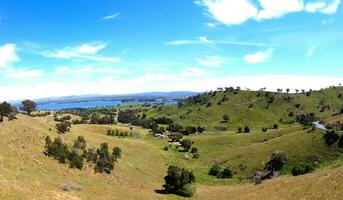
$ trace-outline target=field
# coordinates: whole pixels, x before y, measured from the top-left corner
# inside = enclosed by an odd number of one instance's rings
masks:
[[[342,157],[341,151],[336,147],[327,147],[322,140],[322,132],[318,131],[309,133],[297,125],[267,132],[255,131],[249,134],[223,133],[210,133],[188,136],[199,150],[200,159],[183,160],[184,154],[172,146],[167,152],[162,150],[164,146],[169,146],[167,139],[153,138],[146,129],[134,128],[133,131],[140,133],[142,137],[138,139],[112,137],[106,136],[106,130],[111,129],[120,129],[128,132],[130,127],[117,125],[110,126],[104,125],[73,125],[71,131],[65,135],[58,135],[55,130],[55,123],[52,116],[44,117],[29,117],[22,115],[18,115],[18,119],[10,122],[5,121],[0,127],[0,199],[105,199],[184,199],[173,195],[156,194],[155,190],[162,188],[168,165],[173,164],[193,170],[196,176],[197,194],[190,199],[213,199],[213,195],[218,199],[264,199],[268,197],[272,199],[338,199],[343,184],[341,163]],[[119,146],[123,149],[123,155],[111,175],[95,174],[92,167],[87,165],[83,170],[72,169],[65,165],[44,155],[44,139],[48,134],[53,138],[60,136],[70,145],[79,135],[86,138],[88,147],[97,147],[104,142],[108,142],[110,147]],[[288,152],[290,159],[283,171],[283,177],[274,180],[266,181],[259,185],[255,185],[247,179],[255,170],[261,169],[274,150],[282,150]],[[290,177],[289,172],[290,167],[296,162],[313,157],[315,155],[321,158],[320,166],[315,173],[297,177]],[[221,161],[223,166],[228,165],[232,167],[236,173],[232,180],[221,180],[207,175],[209,168],[216,161]],[[79,191],[66,192],[61,189],[61,185],[69,182],[79,185],[82,189]],[[243,161],[247,167],[241,171],[239,166]]]

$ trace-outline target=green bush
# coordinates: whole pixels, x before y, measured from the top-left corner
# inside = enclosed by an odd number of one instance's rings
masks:
[[[198,152],[198,148],[194,147],[192,147],[191,152],[192,153],[194,154]]]
[[[199,159],[200,156],[199,153],[194,153],[193,156],[194,159]]]
[[[75,168],[75,167],[81,170],[83,167],[84,163],[84,159],[83,155],[79,155],[75,150],[71,152],[68,157],[68,162],[69,160],[70,166],[71,168]]]
[[[291,171],[293,176],[296,176],[305,174],[310,172],[314,170],[314,168],[312,164],[306,163],[302,163],[298,164],[299,165],[293,167]]]
[[[218,178],[232,178],[233,174],[233,173],[229,167],[227,167],[221,172],[220,173],[218,176]]]
[[[325,141],[325,143],[329,146],[331,146],[336,143],[339,138],[339,136],[337,132],[332,130],[328,130],[326,133],[326,135],[325,133],[323,137]]]
[[[174,166],[169,166],[167,173],[167,176],[164,177],[165,183],[163,186],[165,190],[166,193],[171,193],[179,195],[186,197],[190,197],[194,195],[195,194],[195,190],[193,186],[193,184],[195,181],[195,177],[193,173],[192,172],[185,169]]]
[[[214,166],[213,164],[209,171],[209,175],[213,176],[217,176],[216,177],[220,174],[221,170],[221,168],[218,164],[214,164]]]

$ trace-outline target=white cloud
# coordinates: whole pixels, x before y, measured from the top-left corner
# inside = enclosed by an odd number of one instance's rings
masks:
[[[221,66],[224,62],[224,60],[219,56],[206,56],[203,58],[196,58],[196,60],[200,65],[208,67],[217,67]]]
[[[16,45],[14,44],[5,44],[5,45],[0,47],[0,68],[2,68],[7,67],[10,63],[15,62],[20,60],[16,53]]]
[[[252,4],[251,4],[249,0],[203,0],[202,2],[207,8],[207,12],[216,20],[225,24],[231,25],[240,24],[245,22],[249,19],[254,18],[257,14],[257,8]]]
[[[274,49],[272,48],[270,48],[264,51],[260,51],[252,54],[247,54],[249,55],[244,56],[244,60],[249,63],[252,64],[258,64],[262,62],[263,62],[269,58],[273,55]]]
[[[103,17],[102,20],[109,20],[117,18],[120,14],[119,12],[115,13],[114,14]]]
[[[206,74],[206,71],[202,69],[193,67],[189,68],[187,68],[183,71],[181,72],[180,76],[183,77],[197,77],[202,76]]]
[[[303,0],[259,0],[260,4],[263,9],[259,11],[257,15],[255,16],[257,20],[269,19],[276,18],[283,16],[285,14],[289,13],[302,11],[304,7],[303,2]]]
[[[120,69],[111,67],[97,67],[93,66],[75,67],[62,66],[55,69],[56,74],[57,73],[64,74],[68,74],[77,75],[89,73],[93,74],[95,73],[112,74],[110,75],[116,74],[118,75],[127,73],[128,72],[124,69]]]
[[[192,40],[178,40],[170,41],[163,43],[166,45],[176,46],[189,45],[204,45],[208,46],[213,47],[216,45],[226,45],[245,46],[259,46],[257,47],[264,46],[269,46],[273,44],[259,43],[255,42],[237,41],[219,40],[213,40],[207,39],[209,38],[205,36],[201,36],[196,39]]]
[[[18,70],[10,69],[12,70],[8,70],[5,74],[5,76],[12,78],[19,79],[30,78],[34,78],[41,77],[43,74],[44,73],[40,70]]]
[[[281,17],[289,13],[300,12],[308,12],[312,13],[319,12],[323,14],[335,14],[340,4],[340,0],[315,0],[311,1],[297,0],[259,0],[253,4],[251,0],[198,0],[196,4],[206,7],[206,11],[209,16],[218,21],[224,24],[229,25],[236,25],[241,24],[247,21],[252,19],[257,21]]]
[[[114,62],[112,63],[120,62],[120,58],[97,55],[98,52],[105,48],[106,48],[106,44],[105,44],[101,42],[94,42],[92,43],[82,44],[82,45],[74,47],[68,47],[58,50],[45,52],[42,54],[46,56],[46,57],[71,60],[88,60],[102,62]]]
[[[316,44],[314,44],[310,46],[307,51],[307,57],[309,58],[313,56],[314,52],[316,49],[318,45]]]
[[[340,0],[328,0],[320,1],[318,0],[318,1],[307,3],[305,6],[305,10],[308,12],[312,13],[319,12],[325,14],[332,14],[336,13],[337,10],[340,3]]]

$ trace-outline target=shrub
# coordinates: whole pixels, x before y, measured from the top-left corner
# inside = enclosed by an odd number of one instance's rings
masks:
[[[101,148],[97,150],[98,155],[98,159],[97,159],[95,168],[94,168],[96,172],[101,172],[99,173],[105,172],[109,174],[110,174],[114,167],[114,165],[110,156],[110,154],[108,150],[108,144],[106,143],[102,143],[100,147]]]
[[[343,135],[342,135],[339,140],[338,145],[339,148],[343,148]]]
[[[69,155],[68,158],[69,164],[70,162],[70,167],[73,168],[75,167],[81,170],[83,167],[84,163],[84,159],[83,155],[79,155],[76,151],[77,150],[73,150]]]
[[[169,166],[167,173],[168,174],[164,177],[165,183],[163,186],[165,190],[166,193],[172,193],[186,197],[190,197],[194,195],[195,194],[195,190],[193,186],[194,181],[195,183],[195,178],[194,174],[190,171],[174,166]]]
[[[216,177],[220,174],[221,170],[221,168],[218,164],[214,164],[214,166],[213,164],[209,171],[209,175],[213,176],[217,176]]]
[[[164,146],[166,147],[163,147],[163,151],[168,151],[168,146]]]
[[[279,127],[279,125],[278,124],[274,124],[273,127],[273,129],[278,129]]]
[[[244,133],[249,133],[250,132],[250,128],[247,126],[245,126],[244,129]]]
[[[194,153],[193,156],[194,159],[199,159],[200,156],[199,153]]]
[[[242,127],[239,127],[237,131],[238,133],[242,133]]]
[[[339,136],[337,132],[332,130],[328,130],[323,136],[324,139],[326,144],[329,146],[331,146],[336,143],[339,138]]]
[[[222,116],[224,122],[228,122],[229,121],[229,117],[226,113],[224,116],[223,114],[223,118]]]
[[[302,163],[298,164],[299,165],[293,167],[291,171],[293,176],[296,176],[305,174],[310,172],[314,170],[314,168],[312,164],[306,163]]]
[[[57,128],[58,133],[62,133],[63,134],[69,131],[70,131],[71,125],[71,123],[67,121],[66,121],[56,124],[56,130]]]
[[[268,130],[268,128],[264,127],[262,128],[262,132],[267,132]]]
[[[287,161],[288,160],[288,156],[286,152],[280,151],[275,151],[272,155],[270,160],[267,164],[265,168],[266,170],[273,171],[277,171],[281,170],[284,165]]]
[[[120,147],[114,147],[112,151],[112,157],[114,161],[118,161],[119,158],[121,158],[121,153],[122,151]]]
[[[187,152],[191,149],[192,143],[192,141],[187,139],[184,140],[183,139],[180,143],[182,147],[183,147],[185,152]]]
[[[192,147],[191,152],[192,154],[193,152],[193,154],[198,152],[198,148],[194,147]]]
[[[221,172],[220,173],[218,176],[218,178],[232,178],[233,174],[233,173],[229,167],[227,167]]]
[[[63,143],[61,139],[61,138],[57,137],[52,143],[50,139],[51,138],[46,138],[46,146],[45,144],[46,149],[45,154],[51,157],[52,157],[57,160],[61,163],[65,163],[67,158],[68,158],[69,153],[68,146]]]

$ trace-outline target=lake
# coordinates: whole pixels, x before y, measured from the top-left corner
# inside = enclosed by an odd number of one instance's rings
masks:
[[[37,104],[37,109],[40,110],[58,110],[74,108],[86,108],[105,107],[111,107],[120,105],[131,104],[157,104],[162,103],[168,105],[178,104],[177,103],[176,101],[162,101],[164,102],[158,101],[109,101],[86,101],[84,102],[79,102],[59,103]]]

